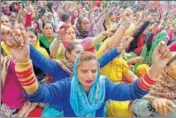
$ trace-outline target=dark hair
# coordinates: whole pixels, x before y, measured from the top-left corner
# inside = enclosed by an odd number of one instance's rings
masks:
[[[172,39],[168,40],[167,46],[168,45],[172,44],[175,40],[176,39]]]
[[[36,23],[38,27],[37,27],[40,32],[41,32],[40,25],[38,21],[36,20],[33,22]]]
[[[1,54],[5,56],[6,54],[3,48],[2,47],[0,48]]]
[[[52,23],[53,22],[47,21],[43,23],[42,24],[42,28],[44,28],[46,24],[51,24],[52,26],[53,27],[54,27]]]
[[[54,2],[48,2],[47,5],[49,12],[53,13],[52,9],[53,3]]]
[[[152,33],[148,33],[146,36],[146,42],[147,52],[150,51],[152,44],[152,40],[154,35]]]
[[[63,13],[61,17],[61,21],[65,22],[70,18],[70,14],[68,13]]]
[[[80,56],[80,58],[78,62],[78,67],[81,63],[81,62],[85,61],[96,60],[97,62],[97,59],[94,53],[87,51],[83,51]]]
[[[77,42],[73,42],[69,44],[68,45],[66,49],[65,54],[66,60],[67,58],[68,60],[67,54],[66,56],[67,53],[71,53],[76,47],[77,45],[81,45],[81,44]]]
[[[39,16],[38,15],[39,18],[43,16],[45,14],[46,10],[42,7],[41,7],[38,12]]]
[[[36,30],[35,29],[31,27],[27,27],[26,30],[26,31],[30,31],[34,33],[37,38],[38,38],[38,34]]]

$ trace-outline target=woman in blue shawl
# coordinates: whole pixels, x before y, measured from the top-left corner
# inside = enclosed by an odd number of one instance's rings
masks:
[[[18,38],[22,39],[18,41],[16,38],[9,39],[11,40],[15,40],[14,42],[19,45],[14,46],[8,41],[10,40],[6,38],[4,38],[4,34],[6,34],[6,30],[3,30],[2,35],[3,38],[8,40],[6,44],[15,60],[16,60],[15,67],[16,74],[21,85],[25,91],[25,97],[32,102],[45,103],[54,104],[58,105],[58,101],[61,101],[64,116],[69,117],[76,117],[74,116],[83,117],[102,117],[104,114],[104,108],[108,100],[123,101],[139,99],[148,93],[149,88],[153,85],[157,83],[157,80],[154,78],[158,78],[161,71],[172,58],[171,53],[165,44],[161,43],[156,47],[153,56],[153,64],[149,71],[141,78],[132,83],[128,84],[120,83],[121,84],[116,84],[112,82],[104,76],[100,76],[99,65],[95,55],[93,53],[84,51],[79,54],[74,62],[73,76],[69,78],[58,81],[49,85],[40,85],[37,80],[33,70],[32,62],[31,62],[29,54],[28,37],[26,37],[24,30]],[[20,41],[23,40],[24,41],[23,46]]]
[[[157,78],[163,67],[168,63],[171,58],[170,52],[167,48],[167,46],[160,43],[154,52],[154,59],[153,64],[149,71],[143,78],[139,79],[134,82],[130,84],[115,84],[105,77],[100,75],[99,70],[99,65],[95,55],[90,52],[85,51],[78,55],[74,64],[73,77],[66,79],[53,83],[49,85],[39,85],[35,76],[32,69],[32,64],[29,58],[29,56],[25,56],[14,54],[14,56],[17,60],[15,68],[17,76],[20,78],[19,80],[25,90],[25,94],[26,98],[32,102],[53,103],[57,103],[57,101],[62,101],[63,109],[64,116],[69,117],[76,117],[74,116],[83,117],[102,117],[104,114],[104,108],[105,104],[109,99],[118,101],[122,101],[138,99],[142,98],[143,96],[147,94],[150,87],[157,82],[154,78]],[[28,78],[31,77],[34,81],[30,83],[26,83],[26,78],[30,79]],[[25,62],[23,61],[25,57]]]

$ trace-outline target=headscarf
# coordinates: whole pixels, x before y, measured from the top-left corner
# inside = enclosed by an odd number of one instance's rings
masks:
[[[137,70],[136,70],[139,65],[144,63],[149,65],[150,67],[152,63],[152,59],[154,50],[158,44],[162,41],[166,40],[167,38],[167,33],[163,31],[164,32],[161,32],[157,35],[156,40],[152,43],[151,41],[153,40],[149,39],[148,38],[147,44],[145,44],[141,54],[141,58],[142,56],[144,59],[143,63],[137,63],[134,68],[134,70],[135,74]]]
[[[169,47],[170,51],[176,51],[176,41],[173,42],[173,43],[169,45]]]
[[[81,53],[76,59],[74,65],[73,78],[72,76],[71,86],[70,103],[73,110],[76,115],[76,116],[80,117],[84,117],[86,116],[91,117],[95,117],[96,113],[96,110],[100,108],[103,105],[105,97],[105,83],[104,79],[100,76],[100,72],[98,70],[98,73],[96,79],[92,85],[91,85],[88,96],[86,94],[82,86],[79,82],[77,74],[78,63],[80,59],[81,55]]]
[[[81,26],[81,22],[84,17],[85,16],[80,16],[77,21],[76,26],[76,37],[79,39],[83,39],[87,37],[93,37],[94,35],[93,36],[93,31],[89,30],[91,31],[87,30],[89,31],[82,31]]]
[[[40,46],[40,43],[38,39],[37,40],[37,41],[35,45],[34,44],[35,49],[36,49],[42,54],[46,57],[50,57],[49,56],[46,50]],[[11,53],[8,48],[4,43],[4,42],[1,41],[1,45],[5,53],[9,56],[11,55]]]
[[[42,34],[40,34],[39,37],[39,39],[46,48],[49,48],[50,46],[50,45],[54,39],[54,36],[51,41],[48,41],[46,37]]]
[[[154,43],[152,43],[152,46],[150,50],[149,59],[149,60],[152,65],[152,59],[154,50],[161,41],[167,40],[168,36],[166,32],[164,31],[163,31],[158,34]]]

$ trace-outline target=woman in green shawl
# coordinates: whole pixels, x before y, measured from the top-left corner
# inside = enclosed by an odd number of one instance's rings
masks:
[[[148,37],[147,36],[147,41],[145,45],[141,54],[141,58],[142,56],[143,58],[144,59],[142,63],[137,63],[134,68],[134,72],[136,73],[140,73],[139,70],[140,72],[142,68],[141,67],[143,64],[143,68],[146,68],[146,64],[149,66],[153,65],[152,64],[152,57],[155,47],[162,41],[167,41],[166,38],[167,40],[168,36],[166,32],[164,31],[160,32],[157,36],[156,39],[152,44],[152,39],[154,35],[153,33],[150,33]],[[140,64],[140,69],[138,68],[139,66]],[[142,75],[146,72],[142,72],[144,73],[140,75]],[[144,70],[148,71],[145,69],[144,69]]]
[[[40,34],[39,37],[40,42],[40,46],[46,49],[49,55],[50,53],[49,49],[50,45],[54,39],[55,37],[54,38],[53,26],[51,22],[46,22],[44,23],[43,24],[42,29],[43,27],[42,33],[44,34]]]

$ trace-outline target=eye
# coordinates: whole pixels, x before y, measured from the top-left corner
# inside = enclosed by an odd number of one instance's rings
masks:
[[[35,38],[33,35],[28,36],[32,39]]]
[[[81,70],[82,74],[83,72],[84,74],[88,72],[87,70]]]
[[[78,54],[82,51],[78,50],[74,53]]]
[[[91,70],[91,71],[94,75],[97,71],[98,70]]]

